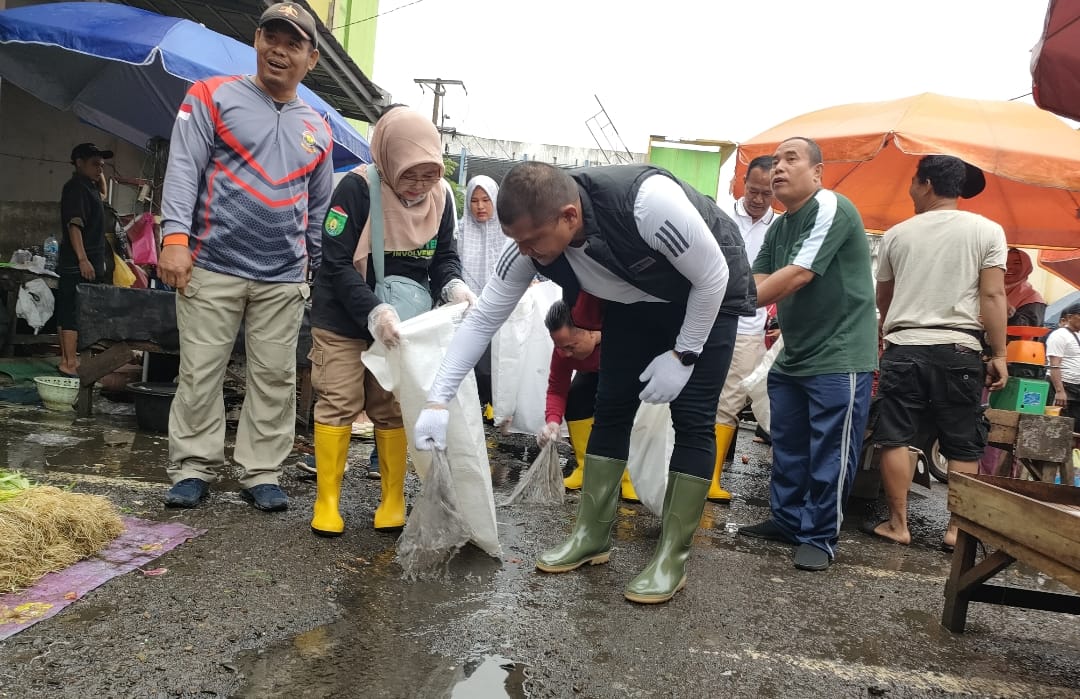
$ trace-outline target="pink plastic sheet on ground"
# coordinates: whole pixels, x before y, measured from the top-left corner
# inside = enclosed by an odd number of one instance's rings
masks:
[[[45,575],[32,587],[20,592],[0,596],[0,641],[40,621],[53,616],[88,593],[116,576],[139,569],[187,540],[203,534],[207,530],[198,530],[179,523],[165,523],[124,517],[125,531],[96,556],[85,559],[60,572]],[[142,571],[141,575],[159,573],[161,569]]]

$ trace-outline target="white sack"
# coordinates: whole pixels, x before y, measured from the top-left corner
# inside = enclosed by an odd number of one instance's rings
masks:
[[[560,287],[550,280],[530,286],[492,341],[492,385],[494,420],[496,425],[503,425],[507,419],[512,420],[507,431],[528,434],[538,434],[545,426],[546,395],[551,358],[554,346],[543,320],[551,305],[562,296]]]
[[[772,367],[778,355],[782,351],[784,344],[784,339],[782,333],[764,355],[759,365],[740,384],[740,388],[748,392],[755,390],[760,383],[767,381],[768,374]]]
[[[464,303],[435,309],[400,324],[401,345],[390,350],[377,340],[362,356],[363,363],[385,389],[392,391],[400,404],[413,465],[421,480],[425,480],[431,465],[432,453],[415,450],[414,426],[446,350],[466,308]],[[495,510],[485,436],[474,374],[469,372],[447,407],[450,412],[447,439],[447,454],[461,511],[472,532],[472,542],[490,555],[497,556],[501,553],[496,527]]]
[[[34,330],[35,336],[53,314],[55,306],[55,302],[52,292],[44,281],[40,279],[32,279],[24,284],[19,291],[16,306],[16,313],[18,317],[23,318]]]
[[[634,487],[643,504],[658,517],[662,514],[669,464],[674,445],[674,431],[668,404],[650,404],[642,402],[639,408],[631,431],[628,462],[627,466]]]

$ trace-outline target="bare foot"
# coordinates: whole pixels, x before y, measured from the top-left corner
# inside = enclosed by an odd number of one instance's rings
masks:
[[[57,368],[60,373],[67,375],[77,375],[78,371],[78,365],[73,366],[60,363]]]
[[[910,545],[911,541],[910,531],[905,527],[901,529],[895,528],[890,520],[886,520],[873,529],[873,534],[882,538],[888,539],[903,545]]]
[[[958,531],[956,526],[949,526],[943,538],[943,545],[950,548],[955,546]]]

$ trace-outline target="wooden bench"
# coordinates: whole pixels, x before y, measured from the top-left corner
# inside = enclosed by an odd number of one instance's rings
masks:
[[[974,602],[1080,614],[1080,596],[989,584],[985,582],[1017,560],[1080,592],[1080,488],[991,476],[950,473],[948,506],[959,529],[953,556],[951,574],[946,583],[942,625],[956,634],[964,631],[969,603]],[[980,542],[996,549],[976,565],[976,551]]]

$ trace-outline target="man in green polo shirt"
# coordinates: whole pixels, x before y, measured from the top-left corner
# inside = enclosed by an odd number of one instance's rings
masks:
[[[776,303],[785,345],[769,375],[768,389],[772,411],[773,462],[770,494],[772,517],[761,524],[740,528],[740,534],[796,544],[794,560],[796,569],[826,570],[835,556],[843,511],[858,462],[870,401],[872,374],[877,365],[877,334],[874,291],[868,242],[860,215],[848,199],[821,186],[823,163],[820,148],[810,139],[798,137],[782,142],[774,154],[773,191],[787,211],[772,223],[753,267],[760,306]]]

